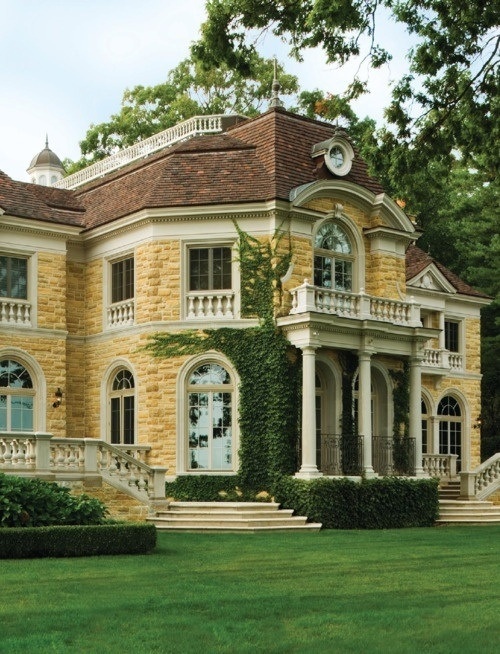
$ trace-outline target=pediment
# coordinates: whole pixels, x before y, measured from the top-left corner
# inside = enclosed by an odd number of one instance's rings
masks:
[[[434,263],[431,263],[411,279],[407,281],[407,286],[418,288],[425,290],[449,293],[455,294],[457,292],[455,288],[438,269]]]

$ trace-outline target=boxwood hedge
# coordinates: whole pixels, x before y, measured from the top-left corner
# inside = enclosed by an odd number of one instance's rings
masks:
[[[281,504],[283,508],[293,508],[297,514],[308,516],[310,521],[321,522],[324,528],[337,529],[379,529],[433,526],[438,516],[438,481],[433,479],[421,479],[417,480],[395,477],[388,477],[364,480],[360,483],[344,478],[340,479],[322,478],[311,480],[302,480],[291,477],[284,476],[275,482],[273,490],[275,501]]]
[[[143,523],[139,524],[129,523],[125,524],[90,525],[84,526],[63,526],[4,528],[0,529],[0,558],[70,557],[118,554],[142,554],[151,551],[156,545],[156,527],[152,524]]]

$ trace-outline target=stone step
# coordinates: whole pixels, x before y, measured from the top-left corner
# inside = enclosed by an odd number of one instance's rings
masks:
[[[279,530],[300,530],[319,531],[321,524],[308,523],[306,517],[300,516],[294,516],[292,510],[279,508],[279,504],[273,503],[219,502],[171,502],[167,510],[158,511],[155,516],[148,517],[148,521],[153,522],[159,530],[198,531],[249,532]]]
[[[436,524],[500,524],[500,508],[490,502],[474,500],[469,501],[461,500],[440,500],[439,505],[439,518]]]

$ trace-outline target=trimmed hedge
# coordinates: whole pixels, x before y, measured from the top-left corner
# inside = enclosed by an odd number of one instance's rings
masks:
[[[52,482],[3,474],[0,473],[0,527],[39,527],[53,525],[92,525],[105,523],[107,510],[104,504],[96,498],[83,494],[77,496],[71,494],[69,489]]]
[[[165,483],[166,497],[172,497],[178,501],[220,502],[239,501],[270,501],[270,495],[243,488],[239,477],[234,475],[187,475],[177,477],[174,481]]]
[[[396,477],[363,480],[359,483],[346,479],[335,479],[323,478],[312,480],[302,480],[291,477],[281,477],[275,484],[273,490],[275,501],[281,504],[283,508],[294,509],[297,514],[307,516],[310,521],[322,523],[324,529],[382,529],[433,526],[438,516],[438,481],[433,479],[414,480]]]
[[[127,554],[143,554],[153,550],[156,545],[156,527],[152,524],[127,524],[94,525],[86,526],[61,526],[10,528],[0,529],[0,558],[8,558],[13,559],[43,557],[70,557]]]

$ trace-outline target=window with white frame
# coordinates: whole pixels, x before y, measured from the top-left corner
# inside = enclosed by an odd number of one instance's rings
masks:
[[[354,260],[352,244],[345,230],[335,222],[326,222],[317,230],[314,241],[314,285],[335,290],[349,292],[353,290],[353,266]]]
[[[13,256],[0,254],[0,297],[26,300],[28,296],[28,259],[24,257]]]
[[[461,468],[461,457],[462,423],[463,425],[462,411],[458,400],[452,396],[445,396],[439,403],[437,411],[439,423],[439,454],[457,455],[457,473]]]
[[[0,363],[0,430],[7,431],[33,431],[34,425],[34,413],[35,391],[30,373],[22,364],[13,359],[2,359]]]
[[[120,369],[114,376],[111,382],[109,397],[110,431],[110,442],[113,444],[135,444],[135,383],[133,374],[128,369]]]
[[[130,257],[111,263],[111,299],[112,303],[118,303],[130,299],[134,297],[134,257]]]
[[[430,421],[429,411],[425,399],[421,399],[421,422],[422,444],[422,453],[427,454],[430,448],[429,437],[430,432],[429,429],[429,419]]]
[[[459,321],[445,319],[444,325],[445,345],[445,349],[451,352],[460,352],[460,325]]]
[[[231,247],[194,247],[189,249],[189,291],[232,289],[232,258]]]
[[[233,383],[229,373],[220,363],[208,362],[199,365],[191,372],[187,379],[187,470],[208,471],[228,471],[233,470],[234,448],[233,437]]]

